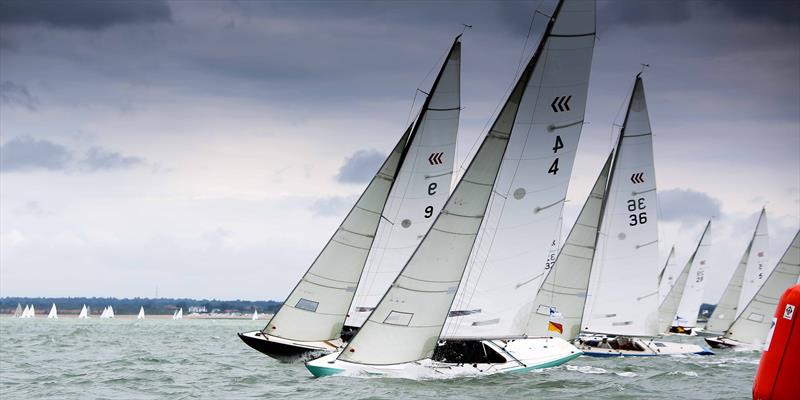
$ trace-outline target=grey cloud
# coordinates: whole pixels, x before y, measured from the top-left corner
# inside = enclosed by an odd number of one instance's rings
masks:
[[[721,212],[721,204],[719,200],[715,199],[704,193],[694,191],[690,189],[673,189],[659,192],[659,204],[661,212],[661,219],[665,221],[681,221],[688,222],[707,219],[720,216]]]
[[[45,211],[41,204],[37,201],[32,200],[26,202],[15,209],[17,214],[24,215],[41,216],[45,214]]]
[[[679,24],[694,18],[715,21],[722,17],[726,17],[741,21],[766,21],[782,25],[798,25],[800,21],[800,3],[788,0],[779,0],[756,2],[748,0],[702,1],[676,0],[670,1],[657,0],[624,1],[600,1],[598,8],[599,19],[609,22],[607,26],[621,25],[635,27],[651,27],[655,25],[670,25]]]
[[[138,157],[128,156],[124,156],[120,153],[106,150],[100,147],[92,147],[87,152],[85,158],[80,161],[81,167],[84,169],[92,171],[100,170],[128,168],[142,163],[143,159]]]
[[[31,111],[37,111],[37,99],[31,95],[28,89],[23,85],[10,81],[3,81],[0,85],[0,104],[15,106],[21,106],[26,108]]]
[[[310,208],[312,215],[324,217],[342,215],[347,211],[348,207],[352,207],[355,201],[352,197],[329,197],[327,198],[322,198],[315,201],[311,204]]]
[[[598,14],[603,17],[603,21],[609,21],[608,26],[620,25],[624,25],[636,27],[645,26],[651,26],[661,24],[675,24],[688,21],[691,15],[690,8],[690,2],[679,0],[677,1],[614,1],[600,2],[598,8]]]
[[[63,146],[59,144],[44,140],[38,140],[28,136],[18,136],[8,141],[0,147],[0,171],[5,172],[28,170],[32,169],[41,168],[52,170],[59,170],[67,168],[72,158],[71,153]]]
[[[384,160],[386,156],[375,150],[359,150],[345,160],[336,177],[336,180],[343,183],[361,183],[369,181],[373,177]]]
[[[56,28],[96,30],[104,29],[119,24],[167,22],[171,21],[171,10],[165,1],[157,0],[135,1],[123,1],[76,0],[70,1],[42,0],[10,0],[0,2],[0,25],[15,25],[40,24]]]

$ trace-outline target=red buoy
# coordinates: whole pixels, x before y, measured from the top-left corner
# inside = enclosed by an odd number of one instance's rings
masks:
[[[784,292],[776,309],[773,322],[755,378],[753,389],[753,399],[760,400],[779,400],[800,399],[800,383],[798,379],[800,371],[800,323],[796,314],[800,305],[800,285],[795,285]]]

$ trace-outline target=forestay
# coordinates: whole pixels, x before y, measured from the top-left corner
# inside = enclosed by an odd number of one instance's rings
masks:
[[[657,276],[659,272],[658,251],[658,211],[656,193],[656,181],[653,154],[652,136],[642,80],[637,76],[617,146],[604,213],[603,221],[595,255],[582,330],[589,332],[633,336],[655,336],[658,332],[658,287]]]
[[[550,33],[544,35],[536,53],[537,61],[521,100],[520,110],[513,127],[513,131],[479,236],[470,256],[468,271],[462,282],[453,307],[453,313],[443,333],[445,337],[495,338],[525,336],[533,310],[533,302],[543,280],[545,260],[559,224],[574,159],[583,123],[595,35],[595,5],[593,1],[564,1]]]
[[[783,256],[752,299],[743,310],[740,315],[726,333],[725,337],[734,340],[755,345],[759,345],[764,343],[773,320],[773,316],[779,300],[784,291],[800,279],[800,231],[798,231]]]
[[[754,250],[757,252],[761,252],[761,256],[753,257],[753,247],[759,234],[760,227],[764,226],[762,233],[765,236],[759,240],[759,244],[766,243],[766,228],[765,213],[762,208],[753,236],[749,242],[747,247],[731,278],[713,312],[709,318],[705,330],[709,332],[722,333],[728,329],[739,314],[739,310],[743,310],[752,295],[748,296],[747,300],[743,302],[745,295],[742,288],[745,283],[745,272],[749,267],[749,261],[752,260],[760,265],[761,261],[765,256],[765,250]],[[751,268],[756,271],[763,270],[763,264],[755,268]],[[760,273],[765,275],[762,277],[755,277],[760,283],[762,278],[766,277],[765,272]]]
[[[677,310],[672,326],[678,326],[688,328],[692,328],[696,326],[697,318],[702,301],[705,284],[705,278],[711,247],[711,221],[709,221],[705,228],[693,257],[685,286],[684,292]]]
[[[322,341],[338,338],[365,262],[367,257],[388,195],[400,164],[403,152],[411,132],[409,127],[332,237],[278,311],[268,323],[265,332],[271,335],[299,341]]]
[[[683,295],[691,266],[696,255],[696,249],[695,251],[681,270],[677,278],[667,292],[659,307],[659,333],[666,333],[674,320]]]
[[[761,286],[769,272],[766,268],[769,264],[768,249],[769,245],[767,221],[765,208],[762,208],[751,244],[751,250],[746,261],[746,268],[740,296],[738,302],[737,310],[743,310]]]
[[[583,312],[602,212],[602,205],[606,195],[606,187],[613,155],[609,155],[561,250],[558,255],[553,267],[548,269],[543,283],[536,297],[535,303],[536,307],[532,315],[528,332],[529,336],[544,336],[559,335],[568,340],[574,339],[580,331]]]
[[[363,273],[347,321],[347,325],[360,326],[381,298],[430,227],[449,195],[454,163],[460,108],[460,75],[461,43],[457,37],[432,88],[421,110],[418,124],[391,192]]]

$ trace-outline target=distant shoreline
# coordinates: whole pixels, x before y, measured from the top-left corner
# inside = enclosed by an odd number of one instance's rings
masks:
[[[246,315],[203,314],[202,314],[192,314],[188,315],[184,315],[182,319],[191,320],[252,320],[252,315]],[[146,315],[145,320],[151,319],[160,320],[171,320],[173,315],[159,314],[156,315]],[[137,314],[118,314],[112,319],[125,320],[137,320]],[[73,314],[59,314],[59,319],[78,319],[78,314]],[[257,320],[269,320],[272,316],[272,314],[260,314]],[[0,315],[0,318],[5,319],[20,319],[10,315]],[[32,319],[48,319],[44,313]],[[92,315],[90,320],[100,320],[99,315]]]

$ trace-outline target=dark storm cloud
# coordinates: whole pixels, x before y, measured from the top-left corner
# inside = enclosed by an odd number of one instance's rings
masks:
[[[682,221],[689,222],[710,219],[713,217],[719,217],[721,213],[721,204],[719,200],[715,199],[704,193],[691,190],[677,189],[672,189],[659,192],[659,205],[661,213],[661,219],[665,221]]]
[[[92,171],[114,169],[119,169],[131,167],[141,164],[143,160],[142,158],[130,156],[125,156],[117,152],[109,151],[99,147],[92,147],[87,152],[85,158],[80,161],[82,169]]]
[[[52,0],[5,0],[0,2],[0,25],[17,25],[40,24],[55,28],[99,30],[120,24],[166,22],[171,21],[171,11],[166,2],[159,0],[144,0],[140,1],[124,0],[115,1],[83,0],[62,1]]]
[[[4,143],[0,148],[0,171],[5,172],[20,171],[36,169],[62,170],[67,168],[72,158],[71,154],[64,146],[45,140],[38,140],[28,136],[18,136]]]
[[[15,106],[21,106],[26,108],[31,111],[37,111],[37,100],[28,90],[24,85],[18,84],[11,81],[3,81],[0,85],[0,104]]]
[[[375,150],[359,150],[345,160],[336,177],[336,180],[343,183],[363,183],[368,181],[373,177],[384,160],[386,156]]]
[[[646,27],[650,28],[656,25],[671,25],[683,23],[693,18],[697,18],[711,21],[726,17],[741,21],[766,21],[778,24],[795,25],[800,24],[800,2],[793,0],[777,0],[756,2],[748,0],[702,1],[678,0],[669,1],[659,0],[624,1],[618,0],[604,1],[600,0],[598,4],[598,18],[609,22],[608,27],[619,25],[635,27]]]

